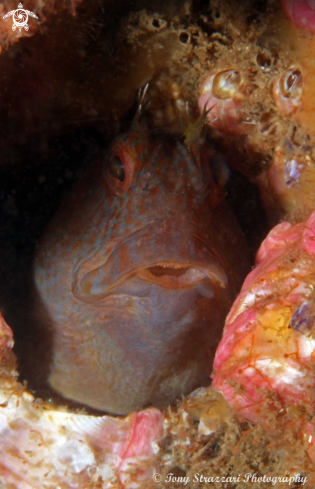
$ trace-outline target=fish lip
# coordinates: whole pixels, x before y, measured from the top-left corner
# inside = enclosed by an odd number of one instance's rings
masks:
[[[203,280],[208,280],[215,286],[221,288],[227,288],[229,280],[224,263],[216,250],[212,251],[211,244],[206,242],[205,237],[193,230],[193,241],[185,239],[185,229],[174,228],[170,232],[171,224],[163,220],[149,221],[145,226],[124,237],[112,242],[110,248],[101,246],[82,261],[75,268],[71,287],[73,295],[82,302],[97,302],[112,294],[115,288],[132,277],[147,283],[154,282],[159,285],[177,289],[192,287]],[[173,270],[186,268],[188,273],[183,283],[172,283],[165,281],[160,281],[153,278],[147,270],[154,267],[164,267]]]
[[[144,267],[135,267],[114,283],[108,286],[99,294],[84,290],[83,280],[75,285],[72,290],[77,299],[86,302],[98,302],[115,293],[117,287],[131,279],[135,279],[140,281],[159,286],[165,289],[180,290],[187,289],[195,287],[199,283],[208,281],[216,288],[226,289],[228,280],[224,270],[219,267],[201,267],[186,262],[172,261],[159,261],[149,263]],[[178,277],[166,273],[161,279],[152,274],[152,269],[163,268],[170,270],[183,270],[183,274]]]

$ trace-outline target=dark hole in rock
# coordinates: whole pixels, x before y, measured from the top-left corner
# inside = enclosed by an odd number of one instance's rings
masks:
[[[186,44],[189,42],[190,37],[188,33],[186,32],[181,32],[179,36],[179,39],[181,43]]]
[[[265,70],[269,69],[272,63],[272,61],[269,56],[265,53],[263,52],[259,52],[256,59],[257,59],[257,62],[260,67]]]
[[[153,27],[158,28],[156,29],[160,28],[161,25],[159,19],[153,19],[152,23]]]
[[[36,365],[36,358],[26,359],[26,352],[34,334],[29,323],[27,310],[32,300],[31,274],[32,260],[38,239],[75,181],[89,164],[110,141],[117,131],[117,127],[105,127],[98,131],[91,123],[91,127],[81,127],[79,122],[65,129],[56,117],[53,133],[59,136],[48,135],[50,127],[45,127],[45,120],[40,130],[42,134],[35,140],[17,133],[15,143],[7,146],[8,164],[1,168],[1,183],[0,204],[2,212],[0,227],[1,264],[0,277],[0,305],[5,317],[14,330],[16,343],[15,348],[18,357],[21,380],[27,380],[33,392],[47,399],[52,394],[51,390],[38,386],[36,377],[31,383],[29,376],[29,361]],[[249,242],[253,256],[265,232],[265,228],[256,227],[258,222],[265,222],[264,213],[260,204],[257,189],[252,185],[238,171],[233,171],[227,187],[227,198],[237,217]],[[186,44],[191,40],[189,33],[181,30],[179,37],[181,43]],[[160,19],[154,18],[151,24],[157,29],[161,27]],[[10,169],[10,157],[13,163],[20,162],[18,168]],[[41,342],[39,336],[37,348],[45,348]],[[43,370],[42,365],[37,365],[38,371]],[[53,399],[58,400],[58,396],[53,393]],[[23,59],[22,54],[16,58]]]
[[[110,127],[107,135],[95,129],[77,129],[74,133],[49,140],[45,138],[37,142],[35,146],[43,150],[37,151],[38,165],[34,168],[31,163],[34,158],[34,148],[30,145],[20,149],[26,156],[22,173],[2,170],[2,218],[0,226],[1,267],[0,286],[1,309],[8,323],[13,327],[15,336],[15,352],[18,358],[21,380],[28,382],[29,388],[36,396],[46,399],[51,398],[58,403],[64,404],[65,400],[52,391],[42,379],[47,376],[48,367],[38,362],[37,356],[49,359],[49,337],[39,335],[33,328],[32,320],[29,314],[29,305],[33,299],[32,276],[32,260],[38,239],[70,189],[85,169],[99,154],[112,138]],[[237,171],[232,170],[227,186],[227,200],[238,220],[248,241],[253,257],[266,232],[266,222],[256,187]],[[170,275],[181,276],[186,269],[165,269],[159,266],[150,268],[151,273],[156,276]],[[29,357],[31,346],[34,353],[34,335],[36,335],[35,354]],[[66,401],[68,406],[76,408],[78,403]],[[208,451],[218,453],[213,445]],[[125,123],[127,128],[130,123],[131,116]],[[90,408],[88,412],[99,413]]]

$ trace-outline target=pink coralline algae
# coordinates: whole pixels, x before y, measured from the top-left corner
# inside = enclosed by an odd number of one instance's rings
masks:
[[[303,409],[310,410],[315,401],[314,378],[315,356],[315,306],[314,295],[315,273],[315,212],[303,223],[294,225],[284,222],[277,225],[269,234],[261,245],[256,258],[256,267],[248,276],[227,318],[222,339],[217,351],[214,364],[213,387],[221,392],[241,416],[252,421],[261,421],[268,412],[275,412],[290,406],[303,406]]]
[[[305,28],[311,31],[315,31],[315,0],[281,0],[282,5],[285,13],[288,18],[293,21],[296,26],[300,27]]]

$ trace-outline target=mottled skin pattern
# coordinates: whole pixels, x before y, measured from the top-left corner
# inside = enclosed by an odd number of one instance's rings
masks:
[[[52,339],[52,356],[49,379],[50,385],[65,397],[111,413],[123,414],[151,405],[162,407],[198,386],[208,384],[215,350],[220,339],[225,317],[247,269],[243,238],[225,202],[214,202],[217,188],[212,179],[210,168],[213,155],[208,148],[196,158],[180,142],[166,139],[154,140],[147,130],[136,121],[129,132],[117,138],[101,161],[94,165],[76,186],[51,223],[40,243],[35,264],[35,282],[46,315],[42,327],[50,328]],[[124,182],[115,178],[109,169],[118,156],[124,170]]]

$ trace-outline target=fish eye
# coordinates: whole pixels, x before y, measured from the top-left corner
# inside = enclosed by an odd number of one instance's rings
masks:
[[[134,151],[133,146],[126,141],[116,140],[105,156],[104,174],[107,185],[116,195],[123,195],[128,189],[132,183],[134,178],[136,158]]]
[[[108,171],[113,177],[121,182],[124,182],[125,178],[125,173],[123,164],[119,156],[117,154],[110,158]]]

